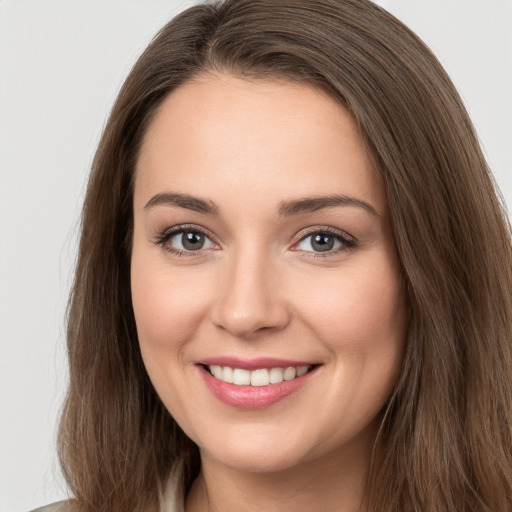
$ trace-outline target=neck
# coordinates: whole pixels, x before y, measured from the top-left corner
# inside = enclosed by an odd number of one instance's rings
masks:
[[[360,450],[358,453],[330,454],[312,461],[308,461],[285,470],[269,472],[259,472],[241,471],[210,459],[206,454],[202,454],[202,468],[187,497],[185,512],[251,512],[264,510],[268,512],[290,512],[298,510],[321,510],[325,512],[364,512],[362,504],[370,455],[367,450],[363,455]]]

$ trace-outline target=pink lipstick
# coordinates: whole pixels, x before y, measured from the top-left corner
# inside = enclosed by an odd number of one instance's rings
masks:
[[[246,409],[256,409],[266,407],[274,404],[297,391],[308,382],[319,366],[317,363],[269,358],[261,358],[246,360],[230,357],[210,358],[197,362],[201,375],[206,385],[215,397],[229,406]]]

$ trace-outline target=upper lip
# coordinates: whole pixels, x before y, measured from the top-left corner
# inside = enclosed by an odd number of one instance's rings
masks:
[[[303,361],[265,357],[261,357],[249,359],[245,359],[229,356],[226,357],[221,356],[217,357],[206,358],[196,362],[197,364],[207,366],[217,365],[216,366],[236,368],[248,370],[252,370],[268,368],[281,368],[307,366],[317,365],[319,363],[315,361]]]

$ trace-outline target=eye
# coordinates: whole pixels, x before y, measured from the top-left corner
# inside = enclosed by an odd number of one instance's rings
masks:
[[[195,253],[199,254],[204,250],[219,248],[205,232],[195,227],[180,226],[176,226],[158,235],[154,242],[155,244],[160,246],[169,252],[178,256],[193,255]]]
[[[303,237],[296,246],[296,250],[318,253],[335,253],[355,246],[355,240],[348,235],[342,232],[335,231],[324,229],[326,230],[318,230]]]
[[[176,232],[170,237],[168,242],[175,248],[180,251],[197,251],[203,249],[208,249],[214,246],[213,242],[203,233],[197,231],[187,230]]]

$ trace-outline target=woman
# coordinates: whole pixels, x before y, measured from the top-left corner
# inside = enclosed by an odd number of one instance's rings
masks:
[[[512,506],[510,328],[512,323],[510,231],[472,127],[457,92],[435,58],[415,35],[379,7],[362,0],[231,0],[192,7],[165,26],[138,61],[120,92],[96,155],[84,207],[80,250],[70,308],[68,335],[70,386],[60,428],[60,462],[76,501],[57,505],[62,510],[101,511],[199,510],[508,511]]]

